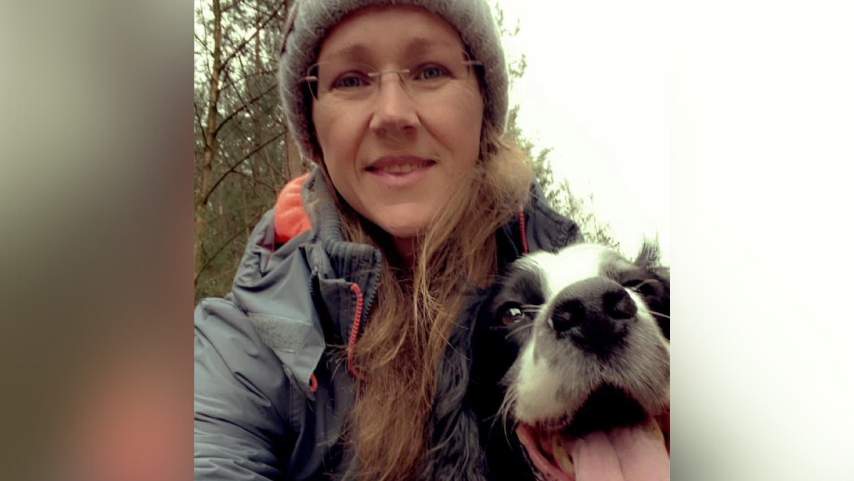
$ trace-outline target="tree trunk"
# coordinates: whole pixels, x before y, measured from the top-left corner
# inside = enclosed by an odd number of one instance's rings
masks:
[[[218,105],[220,93],[220,79],[222,71],[222,40],[221,19],[222,15],[219,0],[213,0],[214,44],[212,73],[209,86],[208,108],[205,128],[203,134],[206,140],[200,177],[200,186],[195,203],[195,232],[194,255],[194,278],[196,283],[202,264],[203,242],[206,226],[206,209],[205,200],[210,189],[213,176],[213,164],[218,145],[216,132],[218,119]]]
[[[255,37],[254,50],[254,71],[253,80],[250,84],[256,87],[250,91],[252,99],[263,91],[263,81],[264,77],[261,73],[264,69],[261,60],[261,44],[262,34],[260,33]],[[257,109],[257,113],[251,116],[254,128],[254,147],[257,148],[261,143],[263,137],[262,120],[259,118],[261,114],[261,109]],[[262,5],[260,1],[256,3],[257,11],[255,21],[255,25],[257,29],[261,29],[263,23],[262,19],[261,10]],[[252,170],[253,188],[253,192],[257,193],[258,185],[258,169],[253,166]],[[263,161],[268,161],[264,148],[258,154]]]

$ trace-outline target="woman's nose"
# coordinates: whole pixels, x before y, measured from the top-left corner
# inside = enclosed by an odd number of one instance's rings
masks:
[[[399,74],[395,72],[389,72],[384,74],[379,84],[375,99],[373,116],[369,127],[377,134],[383,136],[407,136],[414,132],[419,123],[415,102],[407,91]]]

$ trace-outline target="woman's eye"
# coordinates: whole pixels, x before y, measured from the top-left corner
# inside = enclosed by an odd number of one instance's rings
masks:
[[[510,307],[504,311],[504,313],[502,316],[502,322],[506,325],[510,325],[520,321],[520,320],[524,319],[525,316],[521,310],[517,307]]]
[[[348,74],[340,77],[333,83],[332,88],[345,88],[343,89],[364,87],[369,85],[369,81],[365,77],[365,76],[353,74]]]
[[[450,76],[449,71],[443,67],[436,65],[430,65],[419,69],[415,79],[419,80],[433,80],[445,78]]]

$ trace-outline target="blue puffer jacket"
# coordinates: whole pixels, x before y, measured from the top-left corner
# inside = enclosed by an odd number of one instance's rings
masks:
[[[326,351],[326,345],[346,345],[354,326],[366,321],[375,302],[381,256],[375,248],[344,241],[340,225],[331,203],[320,201],[311,218],[312,229],[281,245],[277,244],[272,211],[267,213],[252,233],[229,295],[222,299],[205,299],[197,306],[194,316],[195,335],[194,344],[195,368],[194,463],[195,481],[280,480],[328,479],[347,465],[338,442],[344,420],[354,400],[354,376]],[[496,232],[501,270],[527,250],[553,250],[581,239],[576,224],[550,210],[537,186],[523,215]],[[303,198],[310,191],[322,196],[327,191],[323,176],[316,170],[303,186]]]

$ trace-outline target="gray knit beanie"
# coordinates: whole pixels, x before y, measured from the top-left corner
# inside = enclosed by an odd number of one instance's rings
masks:
[[[310,106],[302,88],[302,80],[309,66],[316,61],[320,44],[332,27],[348,14],[358,9],[370,6],[395,5],[411,5],[420,6],[441,17],[457,30],[465,46],[474,59],[482,62],[484,69],[484,131],[497,128],[501,132],[505,129],[508,103],[508,77],[500,36],[489,6],[485,0],[296,0],[288,15],[286,35],[282,49],[279,66],[279,91],[283,102],[289,129],[303,156],[310,159],[320,159],[320,151],[310,120]]]

